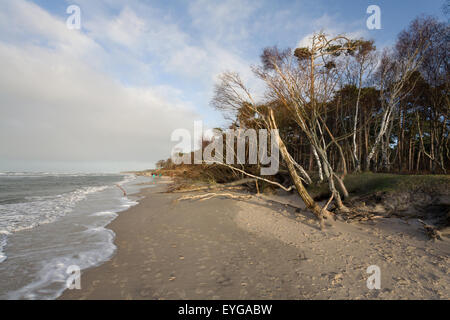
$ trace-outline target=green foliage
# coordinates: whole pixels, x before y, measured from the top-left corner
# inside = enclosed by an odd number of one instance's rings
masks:
[[[365,172],[360,174],[350,174],[345,177],[345,184],[350,194],[350,197],[357,196],[361,196],[371,194],[378,192],[397,192],[408,191],[412,192],[419,191],[426,192],[432,194],[436,194],[450,189],[450,176],[446,175],[407,175],[380,173]],[[308,189],[315,198],[322,199],[329,197],[329,193],[327,185],[325,183],[312,185]]]
[[[295,49],[294,54],[295,57],[300,61],[302,61],[310,58],[311,57],[311,53],[309,49],[304,47],[303,48],[299,48]]]

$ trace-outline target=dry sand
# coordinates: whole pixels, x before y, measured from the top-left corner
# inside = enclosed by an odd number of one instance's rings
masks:
[[[448,273],[450,247],[448,237],[441,241],[430,241],[420,229],[420,223],[415,220],[404,221],[396,218],[380,219],[373,225],[357,223],[334,222],[332,227],[322,231],[318,229],[315,221],[306,213],[296,213],[288,207],[270,202],[262,197],[254,198],[246,202],[227,199],[174,202],[181,195],[161,193],[166,187],[162,184],[157,187],[144,190],[140,204],[122,213],[109,226],[116,234],[115,242],[118,248],[114,257],[103,265],[82,272],[81,281],[82,290],[66,290],[60,299],[450,299],[450,280]],[[381,290],[369,290],[365,282],[369,276],[365,270],[371,265],[378,265],[381,271]]]

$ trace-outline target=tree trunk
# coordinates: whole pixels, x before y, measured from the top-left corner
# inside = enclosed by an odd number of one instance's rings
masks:
[[[331,212],[330,212],[325,208],[321,209],[311,196],[309,194],[303,184],[302,181],[297,172],[294,164],[291,159],[292,159],[287,149],[278,132],[273,110],[270,110],[270,119],[269,119],[272,129],[275,129],[276,134],[276,138],[278,142],[279,148],[283,159],[287,165],[289,173],[293,181],[299,195],[304,202],[307,208],[311,210],[321,223],[322,226],[324,216],[332,216]]]
[[[353,134],[353,156],[355,163],[355,172],[359,172],[361,171],[360,162],[357,153],[357,145],[356,141],[357,127],[358,122],[359,106],[361,93],[362,71],[360,71],[359,86],[357,99],[356,106],[354,121]]]

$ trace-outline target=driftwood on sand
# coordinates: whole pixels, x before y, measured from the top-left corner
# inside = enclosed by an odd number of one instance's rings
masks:
[[[260,194],[258,195],[244,195],[228,193],[205,193],[207,194],[194,195],[190,195],[182,196],[174,201],[193,200],[197,200],[201,201],[208,200],[215,197],[223,197],[238,200],[248,200],[252,198],[259,198],[264,200],[264,201],[276,203],[284,206],[288,206],[300,212],[305,209],[304,208],[299,207],[290,203],[271,198],[267,198]],[[187,190],[181,192],[194,192],[204,190],[204,189],[193,189]],[[243,179],[246,180],[248,179]]]
[[[199,191],[212,190],[233,189],[242,185],[250,183],[255,183],[256,179],[249,178],[245,178],[240,180],[228,183],[222,184],[218,184],[206,186],[197,186],[199,187],[191,186],[187,186],[183,188],[180,188],[180,185],[173,185],[173,187],[168,189],[167,192],[174,193],[183,193]]]
[[[253,196],[249,195],[236,195],[229,193],[206,193],[208,194],[196,195],[189,195],[183,196],[177,199],[176,201],[189,200],[196,200],[203,201],[208,200],[215,197],[222,197],[239,200],[244,200],[249,199]]]

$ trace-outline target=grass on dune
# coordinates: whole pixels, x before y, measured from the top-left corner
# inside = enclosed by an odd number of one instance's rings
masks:
[[[344,182],[347,189],[351,196],[360,196],[380,192],[397,192],[408,191],[412,192],[417,191],[421,191],[429,193],[442,193],[442,191],[450,190],[450,175],[405,175],[397,174],[375,173],[362,173],[360,174],[350,174],[346,176]],[[324,198],[329,196],[328,186],[325,183],[313,185],[308,187],[308,189],[315,198]]]

